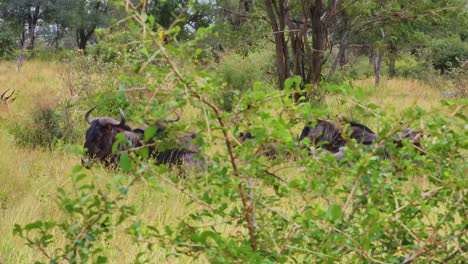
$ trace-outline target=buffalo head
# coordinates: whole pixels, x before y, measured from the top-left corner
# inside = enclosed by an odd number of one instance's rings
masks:
[[[87,150],[86,157],[91,160],[95,160],[103,162],[106,165],[110,165],[115,162],[115,157],[112,153],[112,147],[116,139],[115,136],[121,132],[130,132],[131,128],[125,124],[126,120],[124,112],[120,109],[120,121],[107,117],[100,117],[90,120],[89,115],[96,108],[94,107],[86,112],[85,119],[90,126],[87,128],[84,146]]]

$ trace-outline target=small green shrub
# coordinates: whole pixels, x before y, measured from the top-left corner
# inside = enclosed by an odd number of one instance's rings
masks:
[[[415,57],[410,55],[404,54],[396,61],[395,69],[396,71],[396,75],[399,76],[409,78],[414,78],[419,79],[424,78],[425,74],[428,70],[429,69],[429,65],[425,64],[424,62],[418,61]]]
[[[78,135],[73,122],[69,108],[64,108],[64,112],[47,106],[38,107],[38,110],[33,113],[31,119],[27,119],[13,125],[9,131],[14,135],[16,144],[22,147],[30,147],[34,148],[39,147],[46,147],[51,149],[59,142],[67,144],[76,142]]]
[[[455,36],[453,37],[433,40],[430,47],[430,55],[429,59],[432,63],[435,69],[439,70],[441,73],[445,73],[452,69],[460,66],[463,61],[468,59],[468,43],[463,41],[459,37]]]
[[[14,51],[17,47],[16,42],[16,38],[15,33],[11,28],[11,26],[4,23],[0,21],[0,57],[10,57],[14,55]]]
[[[51,149],[55,141],[63,136],[60,130],[60,124],[59,118],[57,114],[54,110],[46,107],[47,108],[41,108],[33,114],[32,119],[21,123],[15,124],[12,130],[14,136],[17,144],[24,147],[28,146],[35,147],[47,147]]]
[[[338,67],[332,76],[326,75],[325,80],[330,83],[336,83],[338,84],[346,81],[347,80],[366,79],[374,75],[373,66],[369,62],[368,57],[364,56],[360,56],[356,58],[353,58],[350,62],[342,67]],[[326,63],[324,73],[328,73],[330,65]]]
[[[222,95],[217,99],[224,110],[231,111],[235,100],[235,97],[243,93],[247,90],[252,88],[255,81],[260,80],[267,80],[268,83],[274,80],[268,77],[268,72],[275,72],[273,66],[273,55],[269,50],[265,50],[262,52],[251,53],[246,56],[243,56],[239,54],[229,54],[225,55],[223,60],[220,64],[218,74],[221,80],[224,84],[220,85],[221,93]]]

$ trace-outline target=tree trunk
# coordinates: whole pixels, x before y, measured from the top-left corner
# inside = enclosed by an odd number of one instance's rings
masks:
[[[304,66],[304,46],[303,41],[302,30],[300,29],[301,25],[290,20],[288,20],[288,24],[290,39],[290,43],[293,56],[294,70],[295,75],[301,76],[302,81],[301,85],[301,89],[306,78],[305,73]]]
[[[396,76],[396,72],[395,65],[397,54],[397,48],[393,43],[390,45],[390,49],[389,54],[390,52],[389,59],[389,77],[392,78]]]
[[[86,55],[86,47],[89,40],[94,32],[95,29],[92,29],[88,32],[85,31],[85,29],[78,29],[76,32],[76,36],[77,46],[80,51],[85,55]]]
[[[310,9],[312,25],[312,67],[311,82],[316,88],[319,84],[321,79],[321,75],[322,67],[324,60],[324,56],[326,36],[326,30],[321,21],[323,2],[322,0],[315,0]]]
[[[382,49],[377,52],[378,53],[373,55],[374,77],[375,75],[375,85],[376,89],[378,87],[380,83],[381,67],[383,56],[384,53]]]
[[[340,45],[338,53],[333,63],[330,68],[329,75],[329,77],[332,77],[334,74],[338,65],[342,66],[348,63],[347,58],[346,52],[348,44],[347,34],[349,33],[345,32],[340,42]]]
[[[28,22],[28,26],[26,36],[25,44],[25,48],[30,51],[32,51],[34,47],[35,39],[35,32],[36,24],[32,22]]]
[[[287,17],[287,4],[286,0],[278,0],[278,6],[276,6],[274,0],[265,0],[265,3],[268,15],[273,32],[275,45],[276,61],[279,79],[279,86],[280,90],[284,90],[284,82],[289,76],[290,69],[289,68],[289,59],[287,43],[285,37],[284,30],[285,32],[285,25]]]
[[[37,22],[39,18],[40,14],[40,6],[38,5],[33,5],[31,8],[30,13],[28,13],[26,21],[27,23],[27,30],[25,40],[23,46],[26,50],[32,51],[34,47],[35,39],[35,30],[37,26]]]

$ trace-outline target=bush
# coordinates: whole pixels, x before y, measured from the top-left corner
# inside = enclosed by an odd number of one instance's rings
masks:
[[[15,39],[16,39],[15,33],[12,31],[10,26],[0,21],[0,57],[9,57],[13,55],[14,55],[14,51],[17,47]]]
[[[24,146],[38,147],[38,146],[51,148],[57,139],[62,138],[62,134],[60,130],[59,119],[58,115],[50,108],[41,108],[32,115],[32,120],[21,123],[15,125],[12,132],[15,137],[16,143],[21,146],[26,147]]]
[[[15,138],[16,144],[22,147],[30,147],[34,148],[39,147],[46,147],[51,150],[58,142],[67,143],[75,143],[78,137],[78,134],[75,129],[71,117],[70,108],[64,107],[64,111],[62,112],[47,106],[42,106],[37,108],[38,110],[34,112],[30,120],[24,120],[13,125],[10,131]]]
[[[272,72],[276,72],[273,65],[273,54],[267,49],[261,52],[251,53],[246,56],[243,56],[239,54],[226,54],[219,66],[218,74],[223,83],[220,85],[221,89],[220,93],[223,95],[219,96],[218,101],[224,110],[231,112],[236,95],[239,95],[252,88],[255,81],[260,80],[267,80],[267,82],[275,81],[271,78],[269,78],[268,73]]]
[[[415,57],[407,54],[405,54],[400,56],[400,58],[396,61],[395,65],[396,75],[399,76],[409,78],[414,78],[419,79],[424,78],[425,74],[428,71],[429,65],[417,60]]]
[[[326,76],[326,81],[333,83],[341,83],[347,80],[365,79],[370,77],[374,75],[373,66],[369,62],[368,56],[360,56],[355,58],[347,64],[340,68],[337,68],[333,76],[332,77]],[[324,66],[327,67],[323,72],[327,74],[330,66],[328,64]]]
[[[450,38],[438,39],[433,40],[430,47],[430,55],[429,59],[432,63],[435,69],[439,70],[441,73],[445,73],[452,69],[460,66],[463,61],[468,60],[468,42],[463,42],[460,38],[455,36]]]

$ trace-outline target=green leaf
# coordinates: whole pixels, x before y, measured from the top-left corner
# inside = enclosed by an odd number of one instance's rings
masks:
[[[79,172],[83,170],[83,167],[79,165],[77,165],[73,167],[72,172],[74,174]]]
[[[148,22],[150,26],[150,27],[154,27],[155,23],[155,17],[153,15],[149,15],[151,16],[148,16]]]
[[[82,173],[81,174],[75,175],[74,174],[74,178],[73,176],[75,182],[79,182],[80,181],[86,177],[86,174]]]
[[[466,116],[461,113],[456,113],[455,116],[456,117],[464,121],[468,121],[467,120]]]
[[[39,229],[43,226],[43,222],[41,221],[37,221],[26,225],[24,228],[24,230],[25,230],[29,231],[27,230]]]
[[[330,220],[331,222],[335,222],[340,219],[342,218],[342,210],[340,206],[333,204],[328,208],[328,210],[326,214],[326,218]]]
[[[120,158],[119,165],[119,166],[124,172],[128,173],[132,171],[132,164],[130,159],[128,155],[128,153],[123,153]]]
[[[108,258],[104,256],[98,256],[96,262],[98,264],[103,264],[108,263]]]
[[[151,126],[146,129],[145,128],[144,135],[144,141],[147,142],[152,138],[155,136],[157,129],[157,127],[155,126]]]

